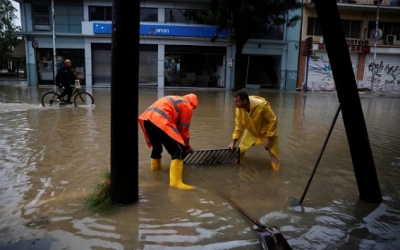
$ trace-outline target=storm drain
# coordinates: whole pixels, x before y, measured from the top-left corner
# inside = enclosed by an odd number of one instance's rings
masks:
[[[196,150],[191,154],[188,154],[184,160],[185,165],[186,164],[223,164],[240,163],[240,149],[239,147],[232,150],[229,148],[204,149]]]

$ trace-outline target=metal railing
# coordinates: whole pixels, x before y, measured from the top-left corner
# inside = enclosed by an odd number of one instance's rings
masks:
[[[350,4],[367,5],[377,5],[373,3],[377,0],[337,0],[337,3],[346,4]],[[400,0],[383,0],[380,4],[380,5],[393,6],[399,6],[400,8]],[[304,3],[306,3],[310,4],[314,2],[314,0],[304,0]]]

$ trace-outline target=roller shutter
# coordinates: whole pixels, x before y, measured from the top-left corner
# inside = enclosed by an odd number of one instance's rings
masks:
[[[400,55],[398,54],[396,55],[380,54],[376,55],[375,64],[375,77],[374,81],[375,83],[373,88],[375,91],[392,92],[400,92]],[[367,86],[370,86],[372,78],[373,62],[374,54],[369,54],[366,58],[363,80]]]
[[[334,83],[333,75],[332,71],[327,52],[325,51],[315,51],[314,56],[310,56],[309,60],[308,73],[308,87],[316,91],[331,91],[336,89]],[[350,53],[350,56],[354,73],[356,76],[357,72],[359,54],[355,53]]]
[[[93,78],[93,85],[111,85],[111,50],[93,50],[92,53],[92,60],[93,64],[92,68]]]

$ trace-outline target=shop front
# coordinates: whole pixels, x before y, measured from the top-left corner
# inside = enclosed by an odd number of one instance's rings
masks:
[[[226,71],[225,73],[226,47],[217,47],[174,45],[166,45],[165,48],[164,75],[164,86],[182,86],[205,87],[216,87],[225,88],[225,80]]]
[[[367,55],[365,64],[364,65],[364,71],[363,82],[366,88],[371,88],[372,85],[372,91],[381,92],[400,92],[400,54],[384,54],[380,53],[376,55],[374,64],[374,57],[373,53]],[[372,81],[372,76],[374,73],[374,83],[375,84],[371,85]]]

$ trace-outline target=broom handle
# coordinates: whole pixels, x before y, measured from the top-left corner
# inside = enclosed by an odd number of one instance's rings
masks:
[[[251,221],[257,226],[260,228],[264,229],[267,228],[258,221],[253,218],[249,215],[240,207],[229,198],[225,195],[224,195],[225,197],[232,206],[233,206],[246,217]]]

